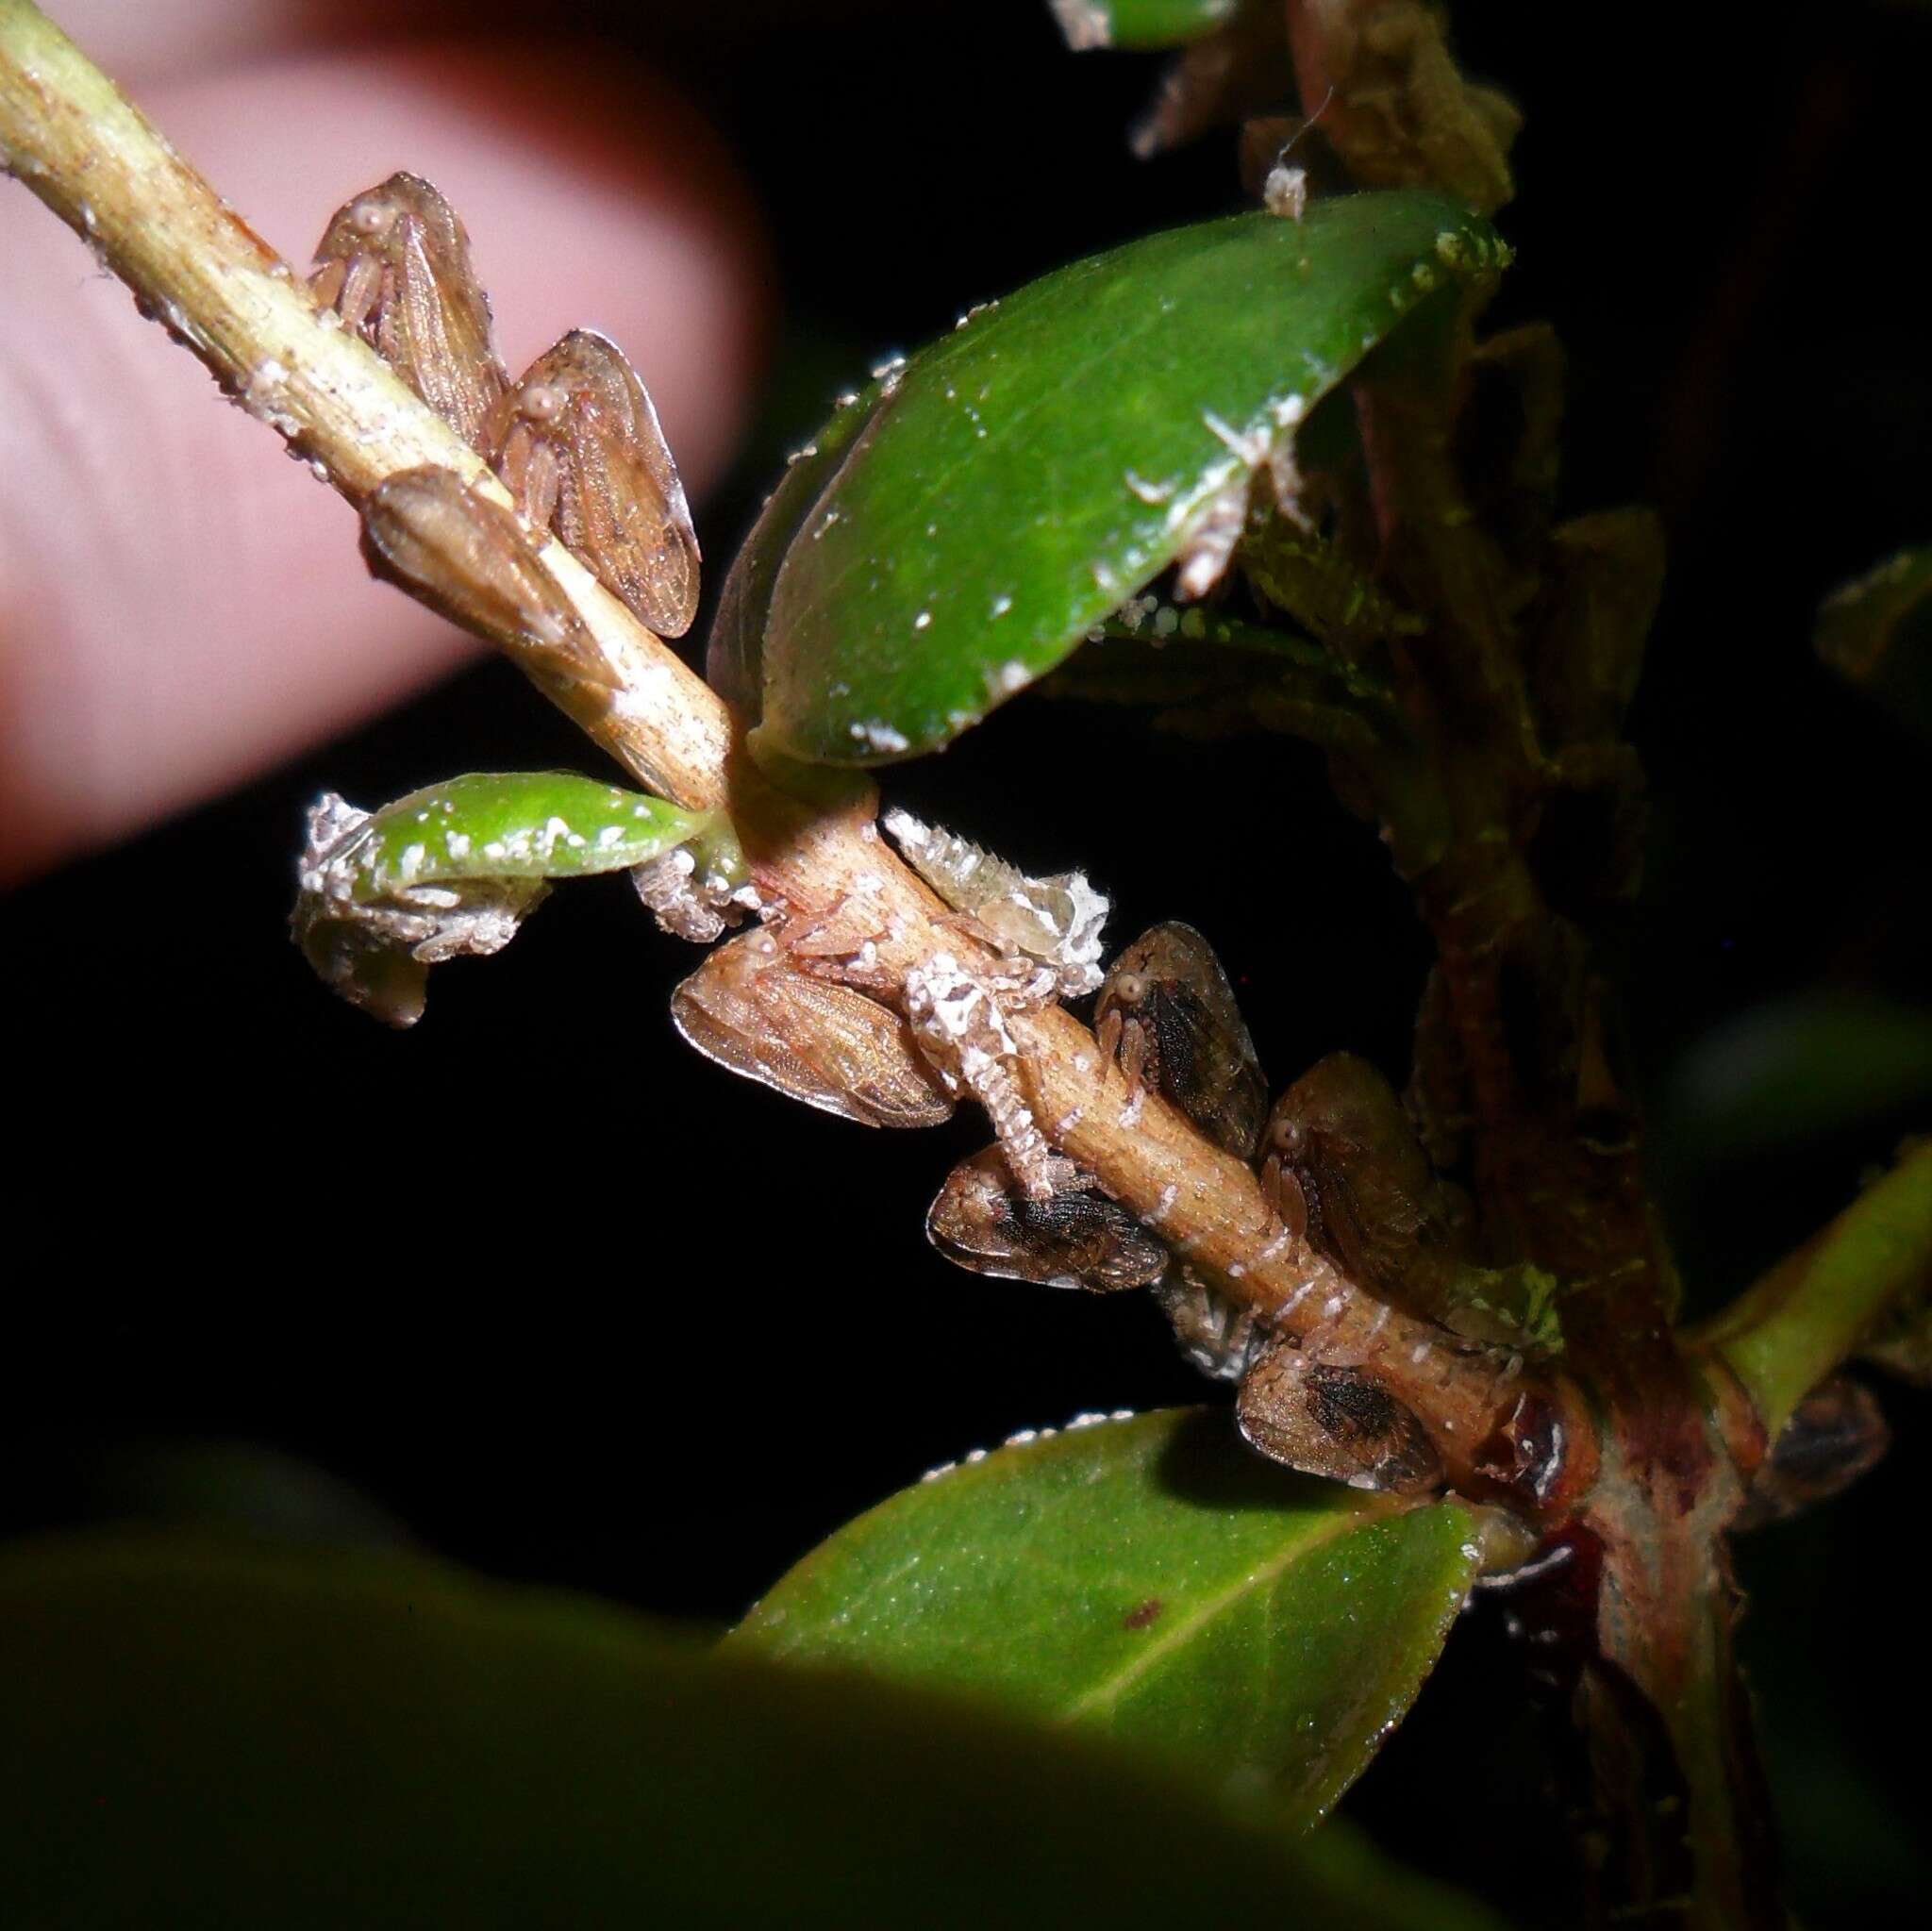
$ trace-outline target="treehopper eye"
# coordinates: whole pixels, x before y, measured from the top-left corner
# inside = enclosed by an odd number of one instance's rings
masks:
[[[468,237],[450,206],[430,182],[399,172],[343,206],[331,220],[318,247],[308,286],[319,304],[339,313],[345,328],[362,337],[463,440],[482,449],[491,415],[508,384],[493,346],[488,299],[470,264]]]
[[[720,945],[672,994],[672,1018],[686,1041],[715,1062],[823,1110],[873,1126],[917,1127],[937,1124],[949,1118],[954,1107],[899,1015],[848,986],[814,977],[790,963],[770,933],[758,929]]]
[[[605,585],[656,632],[672,638],[685,633],[696,613],[699,587],[699,550],[683,488],[650,397],[621,350],[600,333],[575,329],[535,361],[499,405],[491,423],[490,445],[498,471],[525,516],[539,527],[551,527]]]
[[[1216,1143],[1244,1160],[1252,1157],[1269,1105],[1265,1079],[1225,973],[1206,939],[1191,925],[1172,921],[1154,926],[1118,957],[1107,977],[1095,1010],[1096,1034],[1104,1050],[1118,1060],[1131,1085],[1150,1087],[1181,1110]]]
[[[1056,1159],[1056,1189],[1046,1199],[1033,1200],[1014,1181],[1003,1151],[997,1145],[959,1164],[949,1174],[927,1215],[926,1229],[931,1243],[957,1265],[989,1276],[1100,1291],[1139,1288],[1160,1278],[1171,1259],[1166,1248],[1070,1161]]]

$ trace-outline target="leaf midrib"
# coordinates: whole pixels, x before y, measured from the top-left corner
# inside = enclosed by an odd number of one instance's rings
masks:
[[[1246,1573],[1231,1586],[1196,1606],[1158,1639],[1140,1648],[1115,1674],[1094,1685],[1063,1710],[1067,1719],[1082,1719],[1109,1707],[1129,1688],[1213,1619],[1258,1587],[1272,1585],[1291,1564],[1323,1549],[1335,1540],[1374,1523],[1392,1511],[1367,1507],[1324,1525],[1319,1534],[1297,1542]]]

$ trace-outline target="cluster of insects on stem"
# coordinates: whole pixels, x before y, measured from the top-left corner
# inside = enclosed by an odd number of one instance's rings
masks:
[[[1208,1374],[1237,1384],[1236,1415],[1248,1441],[1276,1461],[1359,1487],[1422,1494],[1446,1479],[1442,1450],[1377,1356],[1377,1338],[1397,1311],[1449,1359],[1492,1358],[1499,1382],[1516,1375],[1539,1339],[1509,1314],[1523,1295],[1486,1293],[1468,1200],[1434,1173],[1402,1100],[1373,1066],[1345,1053],[1324,1059],[1274,1102],[1226,974],[1202,934],[1177,922],[1158,924],[1104,965],[1105,900],[1078,872],[1040,879],[903,811],[888,811],[883,829],[941,902],[961,942],[894,968],[879,953],[893,916],[866,877],[820,918],[754,888],[724,825],[634,868],[639,894],[668,930],[709,941],[755,911],[759,923],[719,944],[673,996],[673,1018],[686,1041],[728,1069],[861,1124],[899,1127],[937,1124],[968,1096],[988,1112],[996,1140],[948,1174],[926,1219],[931,1243],[956,1265],[979,1273],[1102,1292],[1152,1288],[1188,1357]],[[597,333],[575,330],[513,383],[498,361],[461,224],[429,183],[400,174],[350,202],[328,225],[309,285],[316,301],[366,341],[492,466],[514,509],[443,469],[411,469],[380,484],[362,505],[371,567],[467,627],[509,647],[591,703],[620,701],[606,657],[541,556],[551,533],[648,627],[674,636],[689,628],[698,605],[698,550],[683,491],[647,392],[618,347]],[[1215,1149],[1256,1170],[1270,1219],[1252,1257],[1214,1273],[1163,1228],[1177,1189],[1137,1215],[1058,1147],[1074,1121],[1041,1122],[1014,1039],[1019,1015],[1094,994],[1097,1047],[1124,1081],[1124,1130],[1155,1094]],[[329,797],[313,815],[297,934],[327,979],[356,997],[371,952],[406,944],[421,961],[505,943],[519,910],[485,881],[488,918],[460,893],[398,879],[374,907],[358,906],[342,854],[369,819]],[[1229,1294],[1229,1278],[1291,1248],[1318,1257],[1315,1272],[1272,1313]],[[1550,1431],[1519,1452],[1508,1484],[1537,1497],[1560,1446]]]

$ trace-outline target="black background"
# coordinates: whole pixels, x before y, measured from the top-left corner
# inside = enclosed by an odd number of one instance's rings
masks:
[[[285,941],[301,807],[325,786],[369,805],[458,770],[588,763],[579,740],[506,668],[491,664],[236,796],[16,894],[0,912],[12,1036],[8,1357],[0,1506],[9,1527],[228,1505],[403,1533],[494,1573],[581,1586],[674,1615],[730,1619],[817,1538],[942,1459],[1075,1412],[1203,1399],[1145,1299],[1068,1296],[953,1273],[924,1243],[924,1205],[979,1127],[888,1137],[808,1113],[698,1061],[671,1033],[665,996],[693,956],[649,927],[621,878],[564,890],[501,959],[438,972],[425,1024],[394,1037],[327,997]],[[1923,120],[1932,15],[1911,6],[1759,8],[1463,8],[1464,61],[1525,107],[1507,233],[1520,251],[1493,320],[1555,319],[1573,357],[1566,501],[1573,511],[1649,499],[1668,517],[1674,570],[1634,726],[1656,788],[1650,884],[1626,946],[1632,1031],[1655,1114],[1657,1178],[1698,1302],[1717,1302],[1840,1206],[1926,1100],[1844,1000],[1922,1002],[1932,974],[1923,745],[1813,663],[1808,619],[1820,596],[1898,544],[1931,537],[1932,360],[1912,298],[1924,247]],[[781,343],[755,447],[699,515],[712,593],[782,455],[870,363],[945,330],[959,311],[1081,253],[1239,201],[1228,140],[1142,168],[1122,138],[1158,70],[1145,58],[1067,56],[1039,6],[722,6],[675,30],[604,8],[610,35],[673,67],[724,126],[767,211],[783,308]],[[1350,1045],[1400,1074],[1425,952],[1374,840],[1332,802],[1317,759],[1280,739],[1205,748],[1153,739],[1130,718],[1022,702],[888,791],[1038,870],[1082,864],[1117,895],[1116,937],[1163,916],[1197,923],[1221,947],[1277,1087],[1322,1052]],[[1745,1631],[1807,1923],[1841,1923],[1925,1880],[1914,1784],[1893,1745],[1927,1718],[1916,1598],[1904,1588],[1927,1431],[1900,1392],[1894,1458],[1835,1511],[1762,1535],[1740,1554],[1757,1602]],[[1480,1613],[1359,1794],[1363,1815],[1413,1857],[1516,1898],[1542,1890],[1551,1824],[1508,1806],[1537,1784],[1500,1629]],[[1866,1107],[1754,1099],[1817,995],[1825,1058],[1871,1074]],[[1725,1153],[1740,1104],[1757,1144]]]

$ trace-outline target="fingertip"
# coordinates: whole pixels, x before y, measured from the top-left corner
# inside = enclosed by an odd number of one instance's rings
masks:
[[[635,63],[600,51],[501,43],[482,46],[402,45],[357,60],[332,54],[285,61],[178,92],[166,111],[225,194],[288,258],[305,266],[332,209],[401,167],[435,182],[465,223],[477,273],[490,292],[499,347],[513,375],[574,326],[595,326],[623,345],[656,400],[689,486],[699,491],[717,474],[738,436],[767,332],[770,280],[752,199],[712,130],[664,81]],[[299,147],[290,151],[290,126],[304,129]]]
[[[8,317],[0,502],[11,549],[0,561],[0,874],[20,875],[242,781],[318,738],[351,725],[443,673],[470,648],[456,631],[361,574],[353,513],[239,411],[218,408],[205,375],[93,272],[80,245],[23,197],[0,212],[22,282]],[[693,496],[719,472],[742,424],[763,333],[764,276],[750,205],[711,136],[658,82],[563,54],[499,47],[296,58],[150,95],[142,105],[224,194],[301,267],[335,206],[403,165],[438,182],[465,219],[512,371],[573,325],[598,325],[626,348],[651,390]]]

